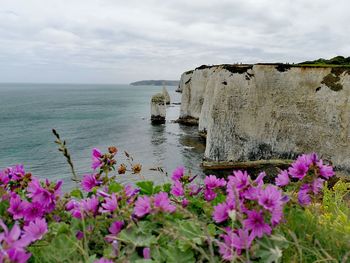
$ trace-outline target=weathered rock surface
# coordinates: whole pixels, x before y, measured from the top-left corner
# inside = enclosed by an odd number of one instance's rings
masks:
[[[193,70],[189,70],[191,71],[187,71],[182,74],[180,80],[178,87],[176,90],[176,92],[178,92],[182,93],[182,91],[185,85],[189,85],[190,83],[193,72]]]
[[[336,166],[350,171],[350,70],[346,68],[314,67],[286,65],[257,64],[255,65],[230,65],[202,66],[194,70],[190,78],[183,74],[180,81],[182,97],[180,120],[198,120],[199,131],[207,133],[207,142],[205,154],[205,160],[219,162],[255,160],[278,158],[292,158],[299,153],[315,151],[327,159],[331,160]]]
[[[165,99],[166,104],[170,104],[171,100],[170,102],[170,96],[165,86],[163,86],[162,93]]]
[[[153,94],[151,101],[151,122],[154,124],[161,124],[165,123],[166,111],[166,98],[165,98],[163,93],[158,93],[154,95]]]

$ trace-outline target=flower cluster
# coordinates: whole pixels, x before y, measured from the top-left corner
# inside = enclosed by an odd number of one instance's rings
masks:
[[[275,181],[275,185],[282,187],[289,185],[291,181],[290,177],[298,181],[300,186],[298,194],[298,200],[301,205],[305,206],[311,204],[311,197],[317,195],[321,190],[325,181],[334,176],[333,166],[324,164],[322,159],[319,159],[316,153],[312,153],[310,154],[304,154],[298,157],[296,161],[293,162],[291,166],[288,170],[283,170],[277,177]]]
[[[263,179],[266,173],[262,173],[253,181],[247,172],[235,171],[228,179],[227,183],[212,176],[207,177],[205,181],[206,187],[213,185],[217,187],[222,187],[226,185],[226,200],[218,205],[214,206],[213,219],[216,223],[228,224],[230,220],[230,226],[225,227],[225,233],[221,235],[223,242],[219,242],[219,250],[222,256],[226,260],[231,260],[236,255],[240,255],[243,249],[249,249],[255,238],[260,238],[264,235],[270,235],[273,228],[277,226],[281,221],[283,213],[283,207],[288,199],[276,186],[264,184]],[[203,193],[207,201],[206,192]]]
[[[8,216],[0,220],[0,226],[3,231],[0,235],[0,262],[26,262],[31,254],[26,252],[26,247],[32,243],[41,239],[48,230],[48,228],[45,216],[53,212],[60,197],[62,182],[53,183],[47,180],[41,182],[29,173],[26,173],[22,165],[15,165],[17,166],[7,168],[0,172],[0,192],[5,192],[0,198],[0,202],[8,202],[8,207],[6,211]],[[12,228],[9,230],[4,220],[10,221]]]
[[[208,250],[208,240],[213,240],[215,258],[220,255],[223,261],[231,261],[250,253],[261,238],[271,236],[277,227],[283,222],[283,211],[285,204],[294,196],[289,197],[284,190],[295,181],[298,187],[298,199],[301,205],[309,204],[312,200],[311,196],[319,193],[325,181],[334,175],[333,168],[325,163],[314,154],[306,154],[299,157],[288,170],[281,171],[275,181],[275,185],[264,183],[266,173],[262,172],[254,179],[245,171],[235,171],[225,179],[210,175],[205,177],[202,184],[194,184],[196,176],[186,175],[184,167],[176,168],[171,177],[171,183],[155,187],[152,182],[137,182],[137,187],[130,185],[122,185],[116,182],[117,177],[112,172],[123,174],[128,170],[124,164],[115,169],[116,162],[114,158],[117,152],[116,147],[110,147],[106,154],[95,148],[92,152],[92,173],[84,175],[80,183],[80,189],[74,189],[71,193],[61,194],[62,182],[41,181],[25,171],[22,164],[0,171],[0,262],[10,262],[23,263],[28,261],[34,251],[27,249],[37,242],[48,245],[55,236],[62,232],[85,253],[82,258],[92,257],[97,263],[111,262],[115,260],[128,261],[128,255],[134,259],[147,259],[159,261],[162,254],[179,253],[174,246],[179,245],[181,249],[199,245],[203,247],[190,254]],[[141,165],[133,165],[129,172],[140,173]],[[212,230],[209,238],[202,234],[208,232],[209,224]],[[62,226],[64,230],[52,230],[58,225]],[[179,233],[183,235],[181,241],[176,241]],[[184,243],[187,237],[192,238],[190,243]],[[68,226],[69,231],[64,228]]]

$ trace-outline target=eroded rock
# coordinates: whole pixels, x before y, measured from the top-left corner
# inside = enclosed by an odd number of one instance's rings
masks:
[[[199,131],[207,133],[207,142],[205,154],[205,160],[219,162],[270,159],[290,159],[301,153],[314,151],[333,162],[337,167],[350,170],[350,77],[348,69],[325,67],[315,67],[275,64],[257,64],[255,65],[233,65],[201,66],[192,72],[190,81],[185,85],[184,74],[180,82],[182,93],[182,99],[180,119],[189,120],[198,120]]]

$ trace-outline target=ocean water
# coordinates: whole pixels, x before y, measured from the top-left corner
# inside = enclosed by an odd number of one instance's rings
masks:
[[[0,84],[0,169],[16,164],[21,163],[25,165],[27,171],[40,178],[63,179],[66,190],[72,186],[70,170],[62,154],[58,151],[51,131],[54,127],[66,141],[76,170],[79,176],[91,172],[91,149],[97,147],[106,152],[108,146],[116,146],[119,150],[117,157],[118,163],[126,161],[122,154],[124,150],[132,155],[135,161],[142,163],[142,176],[147,180],[152,180],[157,183],[162,183],[170,179],[166,174],[154,171],[154,168],[161,167],[169,174],[178,166],[183,165],[194,174],[203,175],[200,164],[204,150],[204,144],[198,136],[195,127],[187,127],[171,122],[178,117],[180,105],[171,104],[167,109],[167,121],[165,125],[153,126],[150,122],[150,100],[152,95],[161,91],[161,87],[148,86],[106,85],[38,84]],[[141,175],[121,175],[116,179],[123,184],[138,181]],[[167,87],[173,103],[179,103],[181,99],[181,94],[175,92],[175,87]]]

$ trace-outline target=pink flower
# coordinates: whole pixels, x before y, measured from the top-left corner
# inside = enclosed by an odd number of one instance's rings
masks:
[[[205,188],[204,193],[204,197],[206,201],[211,201],[215,199],[217,195],[217,194],[213,189],[209,188]]]
[[[206,176],[204,180],[205,187],[209,189],[214,189],[225,186],[226,184],[226,183],[225,179],[219,179],[215,176],[213,175],[208,175],[210,176]]]
[[[30,203],[28,202],[24,202],[24,209],[23,216],[26,222],[27,221],[32,221],[36,219],[37,218],[41,218],[44,214],[45,212],[43,206],[38,202],[34,202]]]
[[[309,194],[310,190],[310,185],[306,184],[305,184],[303,185],[302,185],[298,193],[298,201],[300,205],[305,206],[309,205],[311,202],[311,198]]]
[[[264,222],[264,219],[262,211],[258,212],[253,210],[254,211],[247,211],[247,214],[248,218],[244,220],[243,224],[246,229],[251,230],[251,233],[253,237],[257,237],[261,238],[264,234],[266,234],[270,235],[272,230],[270,226]]]
[[[288,171],[284,170],[282,172],[281,170],[281,174],[280,172],[275,180],[275,184],[280,187],[288,185],[290,181],[288,173]]]
[[[43,235],[47,233],[48,231],[47,224],[44,218],[41,219],[37,218],[36,217],[35,221],[30,222],[29,225],[23,227],[24,229],[24,237],[28,238],[32,241],[31,242],[42,239]]]
[[[151,252],[150,248],[147,247],[143,249],[143,255],[144,259],[151,259]]]
[[[171,188],[171,194],[173,194],[175,196],[179,197],[184,195],[184,190],[181,182],[177,181],[175,181]]]
[[[5,242],[7,248],[10,248],[23,249],[30,244],[30,240],[26,238],[21,238],[21,230],[18,224],[16,223],[15,223],[10,231],[9,231],[7,227],[1,219],[0,220],[0,225],[3,229],[3,233],[0,233],[0,243]]]
[[[317,163],[317,165],[319,169],[320,176],[321,176],[326,179],[328,179],[333,176],[334,176],[335,172],[334,174],[333,167],[328,165],[324,165],[322,160],[319,160]]]
[[[31,254],[26,252],[24,249],[16,248],[11,248],[7,250],[6,251],[7,256],[2,257],[1,252],[0,255],[0,262],[7,262],[22,263],[26,263],[29,259],[31,256]],[[8,258],[9,260],[9,261],[7,260]]]
[[[92,151],[92,169],[94,170],[101,166],[102,164],[101,157],[102,159],[102,154],[100,150],[96,148],[95,147]]]
[[[23,214],[25,206],[18,194],[15,194],[11,196],[10,201],[10,208],[9,206],[8,211],[11,215],[12,214],[14,220],[15,220],[19,219],[23,217]]]
[[[124,225],[124,222],[122,221],[117,221],[113,222],[109,228],[110,229],[108,229],[111,234],[115,235],[119,234],[122,229]]]
[[[236,248],[238,250],[238,254],[240,254],[240,250],[247,249],[249,249],[254,238],[251,236],[249,236],[249,234],[248,230],[239,229],[237,233],[237,231],[233,233],[233,236],[231,242],[232,242],[232,246]]]
[[[155,207],[160,209],[165,212],[169,212],[171,213],[175,211],[176,210],[176,206],[170,204],[170,199],[168,198],[168,194],[164,192],[160,192],[154,196],[154,205]]]
[[[258,203],[262,206],[267,210],[272,211],[277,207],[281,206],[282,204],[282,195],[281,191],[276,188],[276,187],[272,185],[268,185],[266,188],[261,190],[258,199]]]
[[[138,193],[139,193],[140,189],[136,188],[134,188],[130,185],[126,185],[124,189],[125,193],[127,198],[130,198],[134,196]]]
[[[234,175],[228,177],[228,191],[232,190],[232,186],[236,186],[234,187],[238,190],[241,190],[245,188],[249,185],[249,176],[247,172],[245,170],[244,172],[240,171],[234,171],[233,173]]]
[[[227,220],[229,216],[229,212],[233,210],[234,208],[234,204],[233,202],[229,204],[226,202],[222,203],[221,203],[216,206],[214,206],[213,219],[216,223],[220,223],[225,221]]]
[[[187,207],[189,203],[188,199],[184,198],[181,203],[181,204],[183,208]]]
[[[111,197],[107,198],[105,198],[105,203],[102,204],[102,207],[101,212],[104,213],[111,213],[115,211],[118,207],[118,204],[117,199],[115,193],[112,193]]]
[[[312,154],[308,155],[304,154],[300,156],[299,156],[296,161],[293,162],[291,166],[288,170],[289,174],[294,178],[301,180],[305,177],[309,169],[309,167],[315,159],[316,157],[317,159],[317,155]]]
[[[150,213],[151,211],[151,201],[149,197],[147,196],[139,196],[136,202],[135,203],[134,214],[138,217],[142,217]]]
[[[33,178],[31,182],[29,184],[27,189],[28,193],[27,196],[32,199],[32,202],[36,202],[41,204],[43,208],[49,212],[53,210],[55,206],[56,200],[60,195],[61,185],[62,187],[62,181],[59,181],[55,184],[54,185],[47,180],[46,181],[44,186],[42,186],[39,180],[35,178]]]
[[[7,185],[10,180],[10,179],[7,172],[4,170],[2,171],[0,171],[0,185],[3,184],[3,185]]]
[[[98,175],[94,174],[87,174],[85,175],[84,175],[81,182],[81,186],[84,191],[89,192],[95,187],[100,185],[101,183],[102,182],[95,177]]]
[[[325,180],[321,178],[318,178],[314,180],[311,184],[311,189],[314,194],[318,194],[323,187],[323,183]]]
[[[183,177],[184,173],[184,167],[178,167],[173,171],[171,179],[175,182],[176,181],[178,181]]]
[[[92,198],[88,198],[81,201],[81,207],[86,213],[90,213],[94,215],[96,215],[98,210],[99,201],[97,197],[95,196],[90,197]]]

